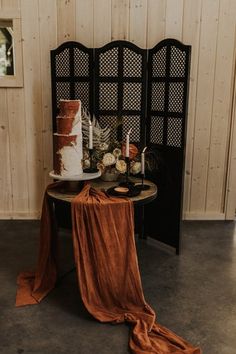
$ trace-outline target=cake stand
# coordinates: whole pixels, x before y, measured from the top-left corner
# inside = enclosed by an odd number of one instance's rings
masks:
[[[91,180],[101,177],[101,171],[99,170],[98,172],[92,173],[83,173],[78,175],[70,176],[70,177],[58,175],[53,172],[55,171],[51,171],[49,174],[50,177],[57,180],[67,182],[65,186],[65,189],[68,191],[73,192],[71,193],[75,192],[75,193],[81,190],[81,183],[79,182]]]

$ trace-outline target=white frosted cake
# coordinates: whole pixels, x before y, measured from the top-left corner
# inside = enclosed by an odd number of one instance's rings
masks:
[[[59,114],[56,118],[57,122],[57,131],[54,135],[54,174],[59,175],[63,177],[70,177],[82,174],[83,173],[82,166],[82,137],[81,114],[81,100],[60,100],[60,110]]]

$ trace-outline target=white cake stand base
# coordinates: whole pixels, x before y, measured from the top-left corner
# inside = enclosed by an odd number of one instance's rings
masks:
[[[80,190],[81,190],[81,183],[79,182],[91,180],[101,177],[101,172],[99,171],[95,173],[81,173],[83,174],[67,177],[55,174],[52,170],[49,174],[50,177],[57,180],[67,182],[65,186],[65,189],[68,191],[76,193],[77,192]]]
[[[83,173],[79,175],[69,176],[70,177],[58,175],[53,172],[55,171],[51,171],[49,174],[50,177],[58,180],[65,181],[83,181],[95,179],[100,177],[101,176],[101,172],[99,171],[95,173]]]

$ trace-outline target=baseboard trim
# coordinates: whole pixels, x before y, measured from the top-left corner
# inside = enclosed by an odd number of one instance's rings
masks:
[[[41,212],[20,212],[4,211],[0,211],[0,219],[3,220],[12,220],[10,219],[19,220],[36,220],[40,219]]]
[[[225,213],[221,213],[207,212],[206,213],[202,212],[185,212],[183,216],[183,220],[225,220]]]

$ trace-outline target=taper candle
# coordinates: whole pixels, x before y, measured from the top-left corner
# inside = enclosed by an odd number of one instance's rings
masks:
[[[132,129],[131,127],[126,136],[126,155],[124,156],[129,157],[129,144],[130,134]]]
[[[144,175],[145,173],[145,152],[147,148],[148,147],[145,147],[142,152],[141,155],[141,174]]]
[[[93,149],[93,128],[91,120],[89,120],[89,147],[88,145],[89,149]]]

